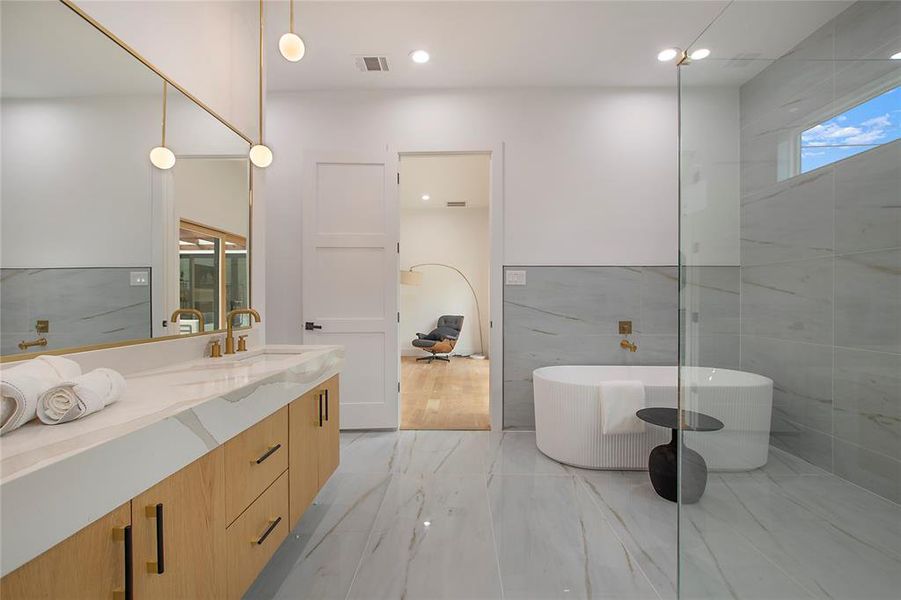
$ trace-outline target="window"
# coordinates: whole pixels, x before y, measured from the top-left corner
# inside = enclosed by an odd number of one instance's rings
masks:
[[[225,315],[230,310],[247,307],[249,303],[247,244],[245,237],[181,219],[179,235],[180,307],[198,309],[204,316],[205,330],[212,331],[225,326]],[[183,333],[193,333],[197,331],[198,323],[185,316],[179,322]],[[243,314],[234,321],[237,327],[249,326],[249,316]]]
[[[867,100],[842,113],[803,131],[800,136],[800,172],[804,173],[891,142],[901,138],[901,85]]]

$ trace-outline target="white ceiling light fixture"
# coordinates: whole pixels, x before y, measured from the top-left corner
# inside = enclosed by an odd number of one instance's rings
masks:
[[[901,60],[901,51],[899,51],[892,55],[891,55],[890,59],[895,60]]]
[[[660,51],[657,56],[657,60],[661,62],[666,62],[670,61],[674,59],[680,54],[680,50],[677,48],[667,48],[667,49]]]
[[[161,145],[152,149],[149,154],[150,162],[157,168],[163,170],[171,169],[176,164],[176,158],[174,154],[170,149],[166,147],[166,131],[167,109],[167,90],[168,82],[163,79],[163,95],[162,118],[162,124]]]
[[[421,196],[421,200],[424,201],[429,201],[430,199],[430,195],[428,194],[424,194]]]
[[[259,120],[258,124],[259,130],[259,142],[251,147],[248,155],[251,162],[258,168],[265,168],[271,165],[273,158],[273,153],[263,142],[263,71],[264,29],[263,0],[259,1],[259,49],[258,112]]]
[[[430,58],[430,54],[424,50],[420,49],[414,51],[410,53],[410,57],[413,62],[419,64],[424,64],[429,62]]]
[[[289,0],[289,32],[282,35],[278,43],[279,51],[285,59],[291,62],[298,62],[305,56],[305,45],[302,39],[295,33],[294,0]]]
[[[689,58],[693,60],[701,60],[710,56],[711,52],[708,48],[701,48],[692,51],[689,55]]]

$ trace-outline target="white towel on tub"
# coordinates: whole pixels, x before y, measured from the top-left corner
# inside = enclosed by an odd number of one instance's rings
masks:
[[[636,416],[636,412],[645,406],[645,392],[644,385],[641,381],[631,380],[612,380],[599,383],[599,391],[603,434],[621,434],[644,433],[646,424]]]
[[[99,368],[70,380],[62,382],[42,394],[38,401],[37,415],[41,422],[51,425],[69,422],[101,410],[118,399],[125,392],[126,382],[122,375],[113,369]]]
[[[3,369],[0,375],[0,435],[7,433],[35,418],[40,395],[62,381],[80,376],[81,368],[76,362],[63,357],[44,355],[12,367]]]

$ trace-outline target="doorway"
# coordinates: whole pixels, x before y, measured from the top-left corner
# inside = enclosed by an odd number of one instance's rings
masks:
[[[489,215],[491,155],[487,153],[427,153],[401,154],[399,158],[400,236],[399,258],[401,270],[398,329],[401,378],[401,429],[490,430],[489,397],[490,358],[488,354],[490,333],[490,219]]]

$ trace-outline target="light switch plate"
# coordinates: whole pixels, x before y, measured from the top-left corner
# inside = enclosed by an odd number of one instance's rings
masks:
[[[130,286],[149,286],[149,273],[146,271],[130,271]]]
[[[522,286],[526,285],[526,270],[507,270],[505,273],[505,284],[509,286],[517,285]]]

